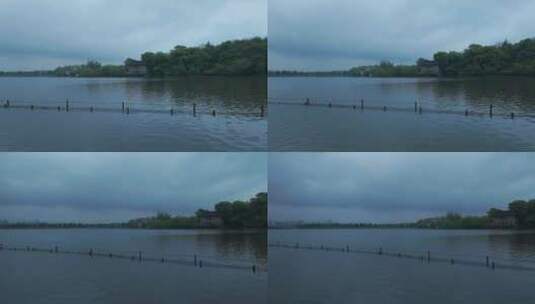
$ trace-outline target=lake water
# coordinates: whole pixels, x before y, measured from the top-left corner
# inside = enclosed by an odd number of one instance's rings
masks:
[[[535,78],[495,77],[471,79],[389,78],[311,78],[273,77],[268,80],[270,105],[269,140],[270,150],[281,151],[535,151]],[[307,97],[313,103],[344,105],[348,108],[309,107],[301,106]],[[386,112],[379,110],[359,110],[363,99],[365,107],[387,108]],[[416,100],[422,108],[422,114],[415,113],[413,109]],[[486,115],[493,104],[493,117]],[[468,117],[463,116],[466,109],[471,113]],[[393,111],[394,107],[408,111]],[[510,113],[515,113],[515,119],[510,119]],[[459,112],[457,114],[435,112]],[[288,103],[297,105],[280,104],[276,102]]]
[[[83,229],[79,230],[0,230],[0,242],[9,247],[28,246],[51,248],[57,245],[62,250],[79,250],[87,252],[92,248],[97,252],[137,255],[137,251],[141,250],[144,256],[161,257],[191,260],[191,264],[176,264],[145,261],[141,262],[115,258],[33,252],[0,251],[0,291],[2,303],[266,303],[267,277],[267,262],[266,233],[224,233],[216,231],[188,230],[163,230],[159,231],[139,230],[114,230]],[[210,267],[210,263],[236,266],[243,265],[248,269]],[[206,264],[203,268],[193,266],[194,254]],[[257,264],[257,272],[253,273],[249,265]]]
[[[30,104],[65,107],[67,98],[71,109],[70,113],[53,111],[0,108],[0,150],[16,151],[267,151],[267,117],[261,117],[260,107],[265,103],[267,87],[266,77],[191,77],[165,80],[151,79],[87,78],[0,78],[0,98],[2,106],[8,98],[12,105]],[[132,109],[129,116],[121,112],[122,102],[126,102],[126,107]],[[95,106],[96,112],[73,110],[82,107],[87,109]],[[111,112],[99,112],[98,109],[115,109]],[[196,104],[196,116],[193,115],[193,104]],[[172,117],[170,113],[171,108],[175,111]],[[165,112],[152,113],[145,110]],[[211,116],[215,109],[216,117]]]
[[[311,245],[376,250],[381,246],[385,252],[400,252],[426,255],[428,249],[433,257],[439,256],[456,259],[456,264],[422,261],[375,254],[364,254],[318,250],[294,249],[269,247],[269,303],[423,303],[532,303],[534,294],[532,288],[535,277],[535,271],[496,267],[495,271],[484,266],[487,255],[498,264],[535,269],[535,232],[477,231],[399,230],[269,230],[269,244],[284,242],[292,244],[299,242],[300,246]],[[460,260],[476,261],[482,265],[463,265]]]

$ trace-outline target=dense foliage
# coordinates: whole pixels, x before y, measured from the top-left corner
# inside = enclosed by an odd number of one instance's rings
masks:
[[[454,76],[469,75],[473,76],[480,75],[516,75],[535,76],[535,39],[526,39],[514,44],[512,44],[506,41],[497,45],[489,46],[484,46],[476,44],[470,45],[467,49],[462,52],[439,52],[434,55],[434,59],[438,64],[442,74],[445,76]]]
[[[242,228],[267,228],[267,193],[259,193],[254,197],[247,201],[221,202],[215,205],[215,214],[222,219],[223,223],[222,228],[243,229]],[[199,209],[194,216],[172,216],[166,213],[159,213],[154,217],[137,219],[129,221],[127,226],[131,228],[166,229],[189,228],[199,228],[201,219],[207,214],[213,212],[203,209]]]
[[[209,43],[199,47],[192,47],[176,46],[174,49],[167,53],[160,52],[156,53],[147,52],[142,55],[142,61],[147,67],[149,76],[158,77],[192,75],[247,75],[266,74],[267,70],[267,39],[257,38],[252,39],[229,41],[214,46]]]

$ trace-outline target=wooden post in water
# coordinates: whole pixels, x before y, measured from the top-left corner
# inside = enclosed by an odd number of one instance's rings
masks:
[[[423,110],[423,109],[420,105],[419,110],[419,114],[422,114]]]
[[[214,109],[212,112],[212,116],[216,117],[214,116],[216,116],[216,112]]]
[[[253,265],[252,268],[252,272],[255,273],[256,273],[256,265]]]
[[[59,252],[58,247],[59,246],[55,246],[54,251],[56,253],[58,253]]]
[[[199,260],[199,267],[202,268],[203,266],[202,260]]]
[[[469,114],[469,112],[467,108],[465,111],[465,116],[468,116]]]
[[[69,112],[69,101],[67,98],[66,103],[66,111]]]
[[[379,248],[378,254],[381,255],[383,254],[383,248],[381,248],[383,247]]]
[[[193,116],[196,116],[196,105],[194,102],[193,107]]]
[[[489,256],[486,256],[486,267],[489,267]]]
[[[122,102],[122,111],[124,114],[125,108],[125,102]]]
[[[58,112],[62,111],[61,110],[61,107],[59,105],[57,108]]]
[[[90,107],[90,112],[93,112],[94,110],[93,106]]]
[[[126,107],[126,114],[129,115],[130,113],[130,108],[128,107]]]
[[[492,264],[492,268],[494,271],[495,267],[495,263],[493,260]]]
[[[513,111],[510,116],[512,118],[510,119],[515,119],[515,114]]]
[[[346,251],[349,252],[350,250],[349,245],[346,245]]]
[[[174,114],[174,110],[172,107],[170,110],[170,115],[173,116]]]
[[[452,257],[451,262],[452,265],[456,263],[455,262],[453,258]]]
[[[489,108],[489,113],[490,117],[493,117],[493,104],[491,104]]]
[[[414,111],[417,112],[418,112],[418,103],[419,102],[415,101],[414,106]]]
[[[197,266],[197,255],[194,255],[194,266]]]
[[[263,117],[264,117],[264,113],[265,109],[264,110],[264,105],[261,105],[260,110],[261,111],[260,116]]]
[[[93,257],[93,249],[91,248],[89,252],[89,256],[92,257]]]
[[[332,108],[332,104],[333,103],[329,102],[328,107],[331,108]]]
[[[10,103],[9,99],[7,100],[6,101],[6,107],[9,108],[10,107]]]
[[[161,263],[165,263],[165,258],[163,257],[162,256]]]
[[[34,109],[34,107],[33,103],[30,107],[30,108],[33,112]]]
[[[364,99],[361,99],[361,110],[364,110]]]
[[[428,264],[431,260],[431,254],[429,250],[427,252],[427,258]]]
[[[305,103],[306,106],[310,105],[310,100],[307,96]]]
[[[387,106],[384,106],[383,109],[384,112],[388,111],[387,110]]]

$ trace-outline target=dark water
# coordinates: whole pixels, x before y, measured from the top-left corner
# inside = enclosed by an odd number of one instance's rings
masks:
[[[93,248],[97,251],[132,254],[140,250],[147,256],[174,258],[191,258],[196,254],[207,263],[214,262],[232,265],[250,265],[254,263],[262,270],[255,273],[248,270],[207,267],[199,268],[192,265],[163,264],[155,262],[140,262],[102,257],[94,257],[45,253],[0,251],[0,292],[3,303],[265,303],[267,286],[266,259],[266,233],[222,233],[211,231],[155,231],[133,230],[0,230],[0,242],[7,246],[30,246],[50,248],[59,244],[60,249],[85,250]]]
[[[77,112],[35,111],[0,108],[0,150],[19,151],[265,151],[267,147],[267,117],[260,117],[260,108],[265,102],[267,85],[265,77],[194,77],[165,80],[128,79],[30,78],[0,78],[0,99],[3,103],[8,98],[13,105],[27,104],[63,106],[68,98],[71,107],[92,107],[118,110],[113,112]],[[129,116],[120,112],[122,101],[133,110]],[[167,113],[140,113],[135,110],[161,110]],[[193,104],[197,104],[197,116],[193,116]],[[172,107],[176,114],[172,117],[168,112]],[[216,117],[210,115],[215,109]]]
[[[295,151],[535,151],[535,78],[495,78],[444,80],[435,79],[363,78],[269,78],[270,122],[269,143],[272,150]],[[360,106],[360,100],[364,98],[366,107],[405,108],[408,112],[367,110],[363,111],[343,108],[312,107],[281,105],[272,102],[301,103],[308,97],[313,102]],[[487,113],[492,103],[494,117],[474,115],[465,118],[464,111]],[[422,116],[413,112],[415,100],[424,108]],[[456,111],[460,114],[442,113],[431,113],[425,111]],[[515,113],[515,120],[508,119],[511,112]]]
[[[535,268],[535,232],[522,233],[499,231],[442,231],[420,230],[269,230],[269,244],[283,242],[340,247],[350,246],[355,249],[375,249],[381,247],[386,251],[422,254],[430,250],[433,256],[441,256],[457,259],[457,264],[430,262],[371,254],[357,254],[342,252],[330,252],[299,249],[269,248],[269,261],[270,269],[269,292],[270,303],[440,303],[532,303],[534,294],[532,288],[535,272],[510,268],[498,268],[493,270],[484,266],[486,255],[498,264]],[[481,261],[481,266],[462,265],[459,260]]]

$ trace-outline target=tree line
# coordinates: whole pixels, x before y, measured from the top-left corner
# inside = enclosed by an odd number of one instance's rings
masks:
[[[267,212],[268,196],[266,192],[257,194],[247,201],[236,200],[232,202],[224,201],[216,204],[213,211],[203,209],[199,209],[194,215],[188,216],[177,215],[173,216],[165,212],[158,212],[155,216],[135,219],[122,223],[96,224],[72,223],[53,223],[33,222],[29,223],[25,222],[11,223],[4,220],[0,220],[0,228],[25,229],[64,229],[87,228],[121,228],[144,229],[185,229],[208,228],[241,229],[263,229],[267,228]],[[221,221],[221,225],[211,226],[206,226],[202,225],[202,220],[208,215],[215,217]]]
[[[254,37],[256,38],[227,41],[217,45],[213,45],[209,43],[195,47],[177,46],[168,52],[146,52],[141,55],[141,62],[146,67],[148,77],[170,77],[204,75],[238,76],[261,75],[267,75],[267,38]],[[94,60],[89,60],[86,64],[64,66],[48,71],[10,72],[0,72],[0,76],[45,76],[68,77],[126,77],[130,75],[125,65],[104,65]]]
[[[523,76],[535,76],[535,37],[514,43],[506,41],[493,45],[484,46],[479,44],[473,44],[461,52],[455,51],[446,52],[442,51],[435,53],[432,61],[421,58],[414,64],[404,65],[397,65],[389,61],[383,61],[376,65],[354,67],[348,70],[320,72],[280,71],[270,71],[268,76],[283,76],[290,77],[294,76],[329,77],[335,76],[348,77],[424,77],[442,76],[447,77],[500,75]]]
[[[410,223],[381,224],[371,223],[337,223],[333,222],[323,223],[309,223],[299,222],[292,225],[284,225],[284,223],[272,226],[275,228],[281,227],[288,228],[313,229],[321,228],[319,229],[366,228],[370,229],[377,228],[408,228],[431,229],[518,229],[522,230],[529,229],[535,229],[535,199],[530,200],[516,200],[509,203],[507,210],[492,208],[484,215],[480,216],[465,216],[458,213],[449,213],[444,216],[423,219]]]

